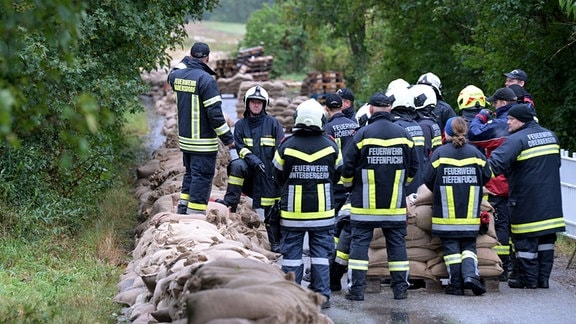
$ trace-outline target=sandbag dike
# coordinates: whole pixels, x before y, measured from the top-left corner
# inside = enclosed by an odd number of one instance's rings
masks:
[[[226,167],[230,160],[229,151],[220,143],[216,173],[206,214],[182,215],[176,214],[184,168],[182,164],[182,155],[178,148],[175,98],[166,82],[166,72],[156,71],[142,77],[152,85],[151,96],[155,106],[156,113],[164,117],[163,135],[167,137],[164,145],[153,152],[150,160],[137,169],[134,192],[139,202],[138,213],[141,221],[136,230],[135,247],[131,254],[132,260],[127,266],[118,283],[119,292],[113,300],[127,307],[123,309],[123,319],[137,323],[334,323],[319,310],[325,297],[293,282],[293,274],[283,274],[278,263],[279,254],[270,252],[265,229],[252,209],[250,198],[243,197],[236,213],[232,214],[222,205],[212,202],[217,198],[224,198],[227,178]]]

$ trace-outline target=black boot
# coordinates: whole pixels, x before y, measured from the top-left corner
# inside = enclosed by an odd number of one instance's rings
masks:
[[[179,214],[183,215],[187,214],[187,205],[179,204],[177,206],[177,214]]]
[[[481,295],[485,293],[486,291],[482,279],[480,279],[473,277],[468,277],[464,279],[464,288],[469,289],[471,289],[475,296],[476,295]]]
[[[352,285],[349,291],[345,296],[346,299],[354,301],[364,301],[364,294],[366,287],[366,279],[367,271],[363,270],[352,270]]]

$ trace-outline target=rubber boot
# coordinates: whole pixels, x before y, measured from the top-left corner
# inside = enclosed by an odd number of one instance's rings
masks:
[[[348,292],[345,296],[346,299],[356,301],[364,301],[364,294],[366,287],[366,282],[367,270],[357,270],[353,269],[351,278],[352,284]]]
[[[390,271],[391,281],[391,286],[393,293],[394,299],[399,300],[406,299],[409,286],[410,286],[408,279],[408,271]]]
[[[332,262],[331,266],[330,267],[330,287],[331,291],[341,291],[342,289],[341,283],[342,277],[343,275],[347,273],[347,266],[340,264],[336,262]]]
[[[445,291],[446,294],[455,295],[464,295],[464,291],[463,280],[461,270],[461,262],[456,264],[452,264],[448,266],[449,280],[449,285]]]
[[[177,207],[177,214],[185,215],[187,212],[187,204],[178,204]]]

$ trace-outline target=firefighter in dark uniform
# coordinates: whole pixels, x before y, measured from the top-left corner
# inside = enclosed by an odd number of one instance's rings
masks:
[[[342,213],[339,213],[347,200],[348,194],[341,181],[339,181],[334,186],[335,211],[336,215],[336,223],[334,235],[334,240],[336,247],[336,252],[331,260],[330,267],[330,287],[332,291],[338,291],[342,290],[341,283],[342,276],[347,272],[347,266],[349,254],[350,242],[349,208]],[[352,140],[353,134],[358,126],[355,120],[348,119],[342,112],[342,100],[338,94],[328,94],[325,99],[325,106],[328,119],[324,127],[326,134],[332,136],[342,151]],[[342,237],[342,242],[339,241]]]
[[[446,290],[446,294],[464,295],[464,289],[471,289],[475,295],[482,295],[486,291],[479,275],[476,242],[481,224],[480,216],[481,212],[480,208],[483,194],[482,189],[485,183],[490,179],[491,173],[485,155],[472,145],[467,143],[467,122],[461,117],[453,117],[447,121],[445,129],[446,143],[434,151],[425,172],[424,181],[426,187],[434,193],[431,236],[439,237],[442,241],[444,253],[444,261],[448,271],[450,284]]]
[[[427,72],[419,77],[417,84],[423,84],[432,87],[436,94],[437,99],[437,103],[433,111],[437,122],[442,132],[443,131],[447,120],[452,117],[456,116],[455,112],[450,105],[444,99],[441,91],[442,87],[441,81],[438,76],[431,72]]]
[[[168,75],[168,82],[176,93],[178,116],[179,148],[183,153],[183,162],[185,169],[180,196],[180,200],[177,208],[178,214],[205,213],[210,194],[215,171],[218,148],[218,138],[228,147],[233,146],[233,137],[222,113],[221,105],[222,101],[218,87],[214,77],[216,73],[207,65],[210,50],[207,44],[198,42],[192,46],[190,56],[186,56]]]
[[[516,254],[516,260],[518,268],[518,279],[509,279],[508,284],[510,288],[548,288],[554,260],[554,247],[556,239],[556,233],[566,231],[563,216],[559,168],[561,163],[559,142],[557,136],[551,131],[540,126],[534,119],[534,110],[527,104],[517,104],[508,110],[508,125],[510,134],[506,141],[491,153],[489,161],[492,172],[496,175],[504,174],[508,180],[511,232]]]
[[[280,235],[279,222],[279,211],[276,204],[280,197],[280,189],[273,177],[273,168],[272,161],[277,148],[284,136],[284,131],[277,119],[265,112],[269,102],[269,96],[266,90],[259,85],[257,85],[247,90],[244,97],[244,103],[245,107],[244,118],[236,122],[234,129],[234,142],[239,158],[232,160],[228,167],[228,181],[227,190],[224,199],[216,199],[216,201],[230,207],[231,212],[236,212],[242,193],[252,198],[252,207],[257,210],[263,209],[264,220],[272,252],[279,252]]]
[[[417,115],[415,108],[415,99],[413,93],[407,88],[398,86],[400,87],[394,87],[386,92],[386,96],[392,98],[392,108],[391,112],[393,116],[394,123],[403,127],[408,131],[414,143],[414,149],[417,155],[418,163],[420,166],[424,166],[425,156],[425,140],[424,133],[420,124],[416,121]],[[419,168],[418,172],[407,186],[406,191],[407,194],[416,193],[418,188],[423,182],[423,168]]]
[[[280,204],[281,214],[281,242],[280,249],[283,256],[282,269],[285,273],[294,272],[296,283],[300,284],[303,277],[303,262],[302,258],[304,238],[308,232],[310,250],[311,276],[310,289],[327,297],[321,308],[330,308],[330,290],[329,259],[334,249],[333,232],[335,217],[335,204],[333,195],[334,179],[338,179],[342,161],[338,146],[334,140],[325,134],[323,127],[324,112],[322,105],[312,98],[301,103],[296,109],[294,133],[280,144],[274,159],[277,180],[282,187]]]
[[[489,109],[483,109],[470,121],[468,136],[469,142],[479,148],[489,158],[493,150],[502,144],[509,135],[507,123],[507,117],[508,111],[512,106],[516,104],[516,96],[512,89],[506,88],[501,88],[496,90],[492,96],[486,99],[495,107],[494,115]],[[489,180],[485,187],[489,202],[495,210],[494,215],[494,221],[496,234],[500,244],[494,247],[503,264],[504,271],[500,276],[500,281],[507,281],[509,273],[512,269],[512,264],[510,258],[511,253],[510,238],[510,229],[508,199],[508,184],[505,176],[502,174]]]
[[[437,102],[436,95],[432,87],[421,84],[418,84],[411,87],[410,90],[413,94],[415,102],[414,102],[416,113],[416,120],[421,127],[423,132],[424,141],[424,161],[428,161],[433,151],[438,147],[442,145],[442,131],[436,120],[436,118],[433,112]]]
[[[486,97],[481,89],[473,85],[468,85],[460,91],[457,100],[460,115],[469,123],[473,120],[476,115],[480,113],[480,111],[486,107]]]
[[[351,271],[352,285],[345,298],[350,300],[363,301],[369,261],[368,254],[369,245],[372,241],[374,228],[382,228],[386,241],[392,291],[395,299],[406,299],[409,285],[409,264],[406,247],[407,224],[405,190],[406,183],[415,176],[419,165],[414,147],[414,143],[407,130],[393,122],[394,117],[391,113],[391,98],[378,92],[369,99],[371,117],[367,125],[359,129],[354,136],[352,143],[345,148],[342,178],[345,186],[350,190],[351,211],[350,220],[352,239],[348,266]]]

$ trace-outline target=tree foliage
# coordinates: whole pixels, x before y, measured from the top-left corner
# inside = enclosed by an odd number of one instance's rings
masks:
[[[3,36],[0,40],[0,125],[0,193],[5,199],[7,208],[18,206],[32,211],[44,208],[52,203],[58,203],[60,216],[73,219],[95,205],[84,202],[96,198],[101,190],[113,182],[117,163],[125,158],[125,143],[122,131],[125,114],[142,109],[137,97],[147,90],[140,77],[140,72],[168,65],[169,59],[165,51],[181,43],[188,37],[183,25],[188,19],[199,20],[205,10],[213,9],[218,0],[195,0],[171,2],[143,1],[112,1],[30,0],[26,1],[5,1],[0,3],[0,31]]]

